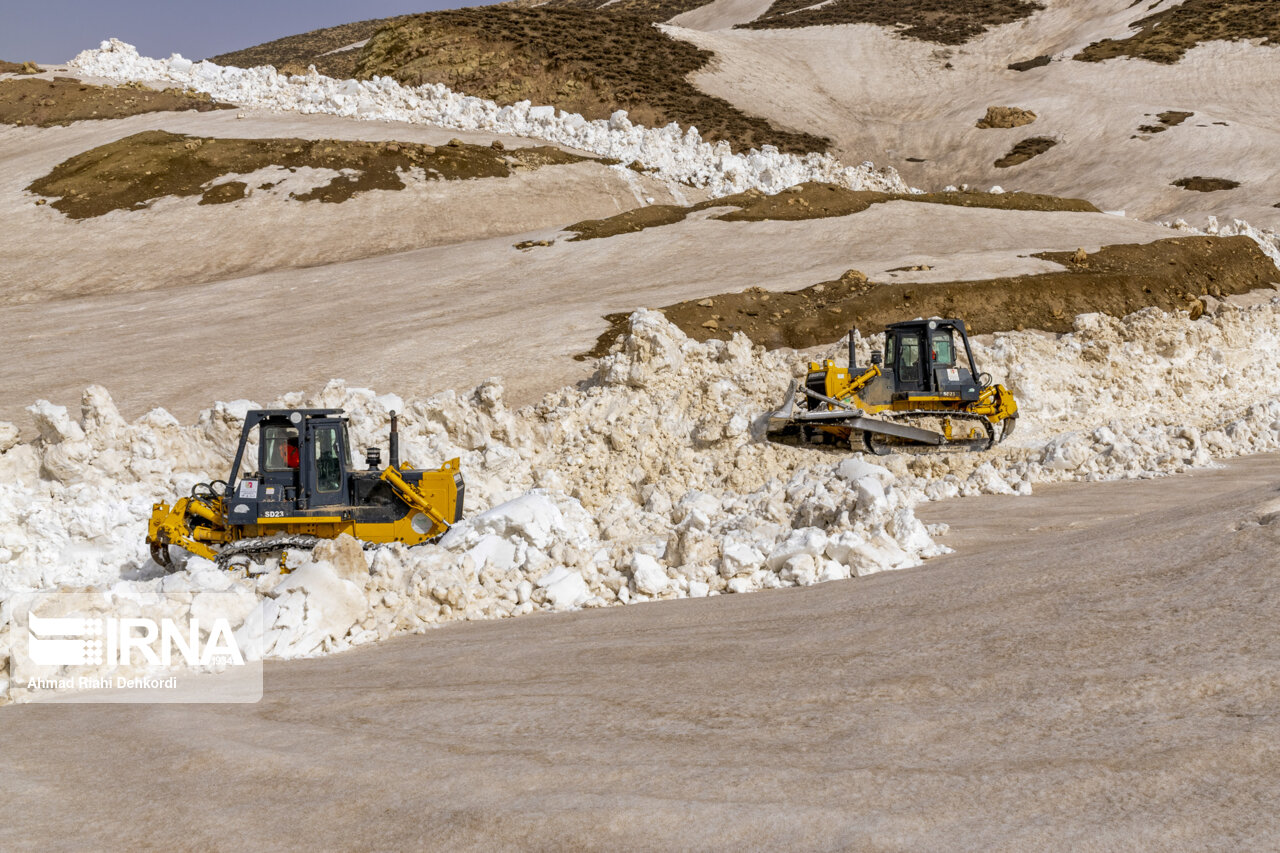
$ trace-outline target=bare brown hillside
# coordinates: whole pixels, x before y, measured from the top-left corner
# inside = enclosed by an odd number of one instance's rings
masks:
[[[619,108],[626,109],[637,123],[660,127],[671,122],[697,127],[706,140],[724,140],[742,149],[769,144],[793,153],[826,149],[826,139],[780,129],[692,86],[686,77],[712,61],[712,53],[666,35],[641,16],[584,9],[492,6],[419,15],[402,19],[380,29],[361,52],[355,71],[357,77],[390,76],[409,86],[438,81],[457,90],[509,104],[524,100],[553,105],[594,119],[606,117]]]
[[[241,66],[272,65],[285,72],[302,73],[309,64],[328,76],[366,79],[375,75],[391,77],[407,85],[442,83],[458,91],[507,104],[528,100],[598,119],[624,108],[638,124],[659,127],[673,122],[683,127],[696,126],[704,139],[728,142],[739,151],[768,144],[788,152],[826,151],[829,141],[817,135],[792,131],[750,114],[693,86],[686,78],[711,63],[715,54],[670,37],[653,26],[657,6],[640,0],[627,0],[599,9],[567,0],[552,6],[489,6],[366,21],[300,34],[211,58],[217,63]]]
[[[544,5],[550,7],[558,7],[600,10],[615,14],[622,13],[636,16],[657,23],[667,21],[678,15],[701,7],[707,4],[710,0],[548,0]]]
[[[891,3],[880,0],[835,0],[816,4],[808,0],[776,0],[765,13],[742,27],[758,29],[802,27],[865,23],[897,28],[903,37],[954,45],[963,44],[991,27],[1022,19],[1043,6],[1033,0],[897,0]]]
[[[1077,60],[1095,62],[1120,57],[1131,57],[1164,64],[1177,63],[1188,50],[1202,42],[1217,40],[1231,41],[1261,39],[1263,44],[1280,44],[1280,5],[1272,0],[1188,0],[1164,11],[1136,20],[1133,25],[1140,28],[1136,34],[1124,39],[1108,39],[1092,44],[1075,56]]]
[[[210,61],[223,65],[242,67],[271,65],[283,72],[302,73],[310,65],[314,65],[320,73],[337,78],[352,77],[359,50],[341,50],[348,46],[368,39],[380,28],[396,20],[392,17],[355,22],[293,35],[243,49],[210,57]]]

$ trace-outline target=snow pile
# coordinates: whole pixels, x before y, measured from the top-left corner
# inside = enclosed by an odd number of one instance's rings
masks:
[[[157,82],[204,92],[219,100],[273,110],[328,114],[370,120],[422,123],[470,131],[482,131],[536,138],[655,169],[663,179],[709,189],[715,197],[753,188],[772,193],[804,181],[827,181],[858,190],[909,191],[893,168],[877,169],[870,162],[852,168],[825,154],[792,155],[779,152],[772,146],[735,155],[726,142],[704,143],[695,127],[683,132],[675,122],[659,129],[634,125],[622,109],[606,120],[587,121],[583,116],[524,101],[503,108],[486,99],[456,93],[439,83],[406,88],[391,78],[375,77],[368,81],[336,80],[314,72],[304,76],[283,76],[270,66],[245,69],[192,61],[175,54],[164,60],[141,57],[133,46],[112,38],[95,50],[82,51],[70,64],[71,69],[110,80]]]
[[[347,538],[289,557],[289,575],[272,563],[233,577],[194,557],[168,576],[150,560],[142,541],[152,501],[185,495],[193,483],[225,475],[248,401],[219,404],[186,427],[159,409],[128,425],[100,387],[87,389],[80,419],[43,401],[32,407],[42,438],[15,444],[14,431],[0,424],[0,583],[9,590],[83,586],[129,591],[194,591],[225,583],[257,598],[267,657],[294,657],[325,653],[450,621],[797,586],[911,566],[944,550],[912,512],[916,502],[964,494],[1029,492],[1033,484],[1052,480],[1154,476],[1210,463],[1213,458],[1280,448],[1280,323],[1280,300],[1243,309],[1222,303],[1196,321],[1150,308],[1123,319],[1082,314],[1071,334],[1003,333],[976,348],[981,365],[1015,392],[1023,413],[1014,438],[990,452],[905,459],[779,446],[762,441],[764,419],[808,354],[754,348],[744,337],[697,344],[655,312],[637,311],[628,333],[583,387],[564,388],[519,411],[506,408],[498,381],[413,402],[332,381],[316,395],[288,394],[279,404],[346,408],[356,449],[385,442],[390,410],[400,411],[402,457],[423,467],[460,455],[467,482],[467,518],[435,545],[364,550]],[[862,342],[864,364],[875,338]]]

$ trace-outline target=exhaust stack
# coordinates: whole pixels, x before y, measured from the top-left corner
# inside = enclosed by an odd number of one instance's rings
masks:
[[[397,414],[393,410],[391,413],[389,443],[389,463],[392,468],[398,470],[400,466],[398,439],[398,435]]]
[[[857,332],[856,327],[850,329],[848,339],[848,367],[850,374],[854,374],[857,366],[856,361],[856,344]]]

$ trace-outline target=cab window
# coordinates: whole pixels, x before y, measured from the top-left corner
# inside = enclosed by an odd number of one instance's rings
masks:
[[[955,364],[955,350],[952,332],[948,330],[935,330],[931,332],[931,346],[933,362],[937,365],[951,366]]]
[[[298,469],[298,433],[296,428],[281,426],[267,426],[262,429],[262,467],[265,472],[280,472]]]
[[[334,426],[316,428],[315,437],[316,486],[319,492],[328,493],[338,491],[342,485],[341,448],[338,431]]]
[[[899,375],[902,379],[919,378],[920,352],[920,338],[917,334],[902,335],[899,341],[900,354]]]
[[[896,338],[892,335],[887,335],[885,345],[885,357],[884,361],[887,369],[895,365],[895,344]]]

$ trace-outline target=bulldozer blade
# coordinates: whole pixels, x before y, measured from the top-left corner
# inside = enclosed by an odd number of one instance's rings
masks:
[[[791,379],[783,402],[779,409],[769,413],[768,420],[768,433],[774,433],[781,432],[794,424],[793,416],[795,405],[795,396],[797,388],[797,380]]]
[[[892,436],[929,445],[941,445],[947,442],[943,434],[933,431],[867,417],[857,417],[849,419],[848,424],[854,428],[869,432]]]
[[[802,412],[794,415],[788,423],[794,424],[811,423],[823,423],[834,426],[846,426],[854,429],[886,435],[930,445],[941,445],[947,442],[942,433],[898,423],[891,422],[868,416],[857,415],[847,411],[827,411]]]
[[[789,384],[783,404],[768,416],[768,433],[772,436],[791,435],[800,425],[808,423],[823,423],[835,426],[845,426],[855,429],[887,435],[928,445],[940,445],[946,442],[945,436],[938,432],[887,421],[864,415],[861,410],[844,402],[798,386],[798,382],[793,379]],[[798,390],[820,401],[840,407],[834,410],[796,411],[795,401]]]

